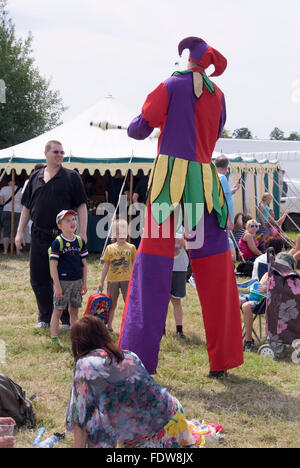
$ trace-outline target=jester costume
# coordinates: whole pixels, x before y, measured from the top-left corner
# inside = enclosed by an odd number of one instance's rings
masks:
[[[150,373],[156,373],[160,343],[164,329],[168,307],[174,257],[175,235],[180,209],[188,229],[196,231],[201,224],[205,242],[189,247],[189,254],[197,290],[201,304],[211,371],[222,371],[236,367],[243,363],[241,322],[239,302],[232,260],[225,228],[227,223],[228,209],[215,167],[211,160],[216,141],[221,135],[226,119],[225,99],[223,93],[205,74],[205,69],[213,63],[216,71],[210,76],[219,76],[225,69],[228,63],[222,55],[199,38],[189,37],[180,42],[178,49],[180,56],[187,47],[190,51],[190,63],[194,65],[186,71],[176,72],[149,94],[143,106],[141,114],[132,121],[128,129],[128,136],[137,139],[143,139],[149,136],[155,127],[159,127],[158,152],[149,181],[149,195],[143,235],[134,265],[124,310],[119,343],[122,348],[131,350],[138,355]]]

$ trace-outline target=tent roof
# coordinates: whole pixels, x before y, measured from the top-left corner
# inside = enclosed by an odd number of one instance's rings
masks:
[[[86,168],[104,171],[108,168],[112,171],[121,168],[127,168],[132,157],[131,169],[135,172],[140,168],[148,170],[156,155],[157,149],[157,138],[152,136],[142,141],[135,140],[128,137],[125,129],[116,129],[104,131],[98,128],[90,126],[90,122],[108,121],[113,124],[127,127],[129,123],[136,114],[125,108],[113,96],[107,96],[91,107],[73,119],[59,126],[44,134],[20,144],[0,151],[0,168],[5,167],[10,162],[9,169],[15,168],[19,174],[22,168],[30,172],[34,164],[41,162],[45,162],[44,151],[45,144],[50,140],[57,140],[62,142],[66,153],[64,166],[72,168],[76,168],[81,172]],[[231,162],[268,163],[275,162],[277,153],[272,151],[272,157],[261,156],[262,161],[258,161],[256,154],[258,150],[269,151],[265,148],[279,148],[278,142],[265,141],[263,146],[257,146],[257,140],[220,139],[215,149],[214,158],[222,152],[228,155]],[[287,145],[280,145],[280,148],[295,147],[292,143],[297,143],[300,151],[300,142],[279,142]],[[250,158],[246,158],[240,153],[249,153]]]
[[[135,115],[119,104],[112,96],[108,96],[75,118],[59,126],[44,134],[20,144],[0,151],[0,162],[8,161],[12,155],[14,161],[22,164],[29,163],[45,162],[44,151],[45,144],[50,140],[56,140],[61,141],[66,153],[66,160],[70,160],[70,158],[81,158],[77,161],[84,162],[89,162],[93,163],[95,159],[113,160],[117,163],[120,162],[120,158],[126,158],[129,160],[131,156],[153,159],[157,142],[156,138],[149,138],[143,141],[138,141],[128,138],[126,130],[121,130],[117,129],[105,131],[95,127],[90,126],[90,121],[107,121],[114,124],[126,127]]]
[[[298,153],[298,157],[300,158],[300,141],[276,140],[266,140],[244,139],[223,138],[218,140],[214,151],[230,155],[239,155],[242,157],[253,157],[258,160],[263,159],[277,159],[279,160],[288,153]]]

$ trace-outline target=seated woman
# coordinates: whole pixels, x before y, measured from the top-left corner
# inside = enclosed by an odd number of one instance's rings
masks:
[[[73,325],[71,332],[72,349],[75,360],[74,378],[70,401],[67,413],[67,429],[74,432],[74,448],[81,448],[89,447],[98,448],[110,448],[118,446],[122,448],[153,447],[167,448],[180,447],[195,447],[204,445],[205,441],[204,435],[214,436],[220,434],[222,430],[221,426],[215,425],[206,425],[199,421],[188,422],[185,418],[181,404],[164,389],[158,385],[148,373],[140,360],[134,353],[120,349],[115,344],[101,319],[91,316],[85,316]]]
[[[244,216],[243,213],[238,213],[235,215],[234,222],[234,226],[232,232],[234,238],[237,244],[239,243],[239,241],[244,233],[245,231],[243,217]]]
[[[245,231],[244,223],[243,218],[244,217],[243,213],[237,213],[235,216],[234,221],[234,225],[229,237],[230,249],[231,249],[233,261],[237,261],[236,260],[239,256],[239,254],[238,243]],[[233,255],[232,246],[232,242],[234,243],[235,247],[235,256]]]
[[[268,239],[269,235],[268,222],[269,224],[269,217],[271,206],[270,206],[273,199],[272,195],[268,192],[267,192],[263,194],[262,199],[258,206],[258,221],[260,225],[259,229],[258,234],[262,234],[262,241],[264,242]]]
[[[262,254],[262,253],[258,248],[257,232],[259,228],[259,223],[254,219],[252,219],[246,222],[246,230],[240,240],[238,245],[241,252],[243,256],[244,260],[254,261],[256,257]]]

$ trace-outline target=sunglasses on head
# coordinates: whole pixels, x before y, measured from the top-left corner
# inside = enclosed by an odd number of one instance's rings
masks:
[[[249,226],[251,227],[249,228],[259,228],[259,226],[255,224],[253,224]]]
[[[66,153],[64,151],[54,150],[53,151],[54,154],[59,154],[63,155]]]

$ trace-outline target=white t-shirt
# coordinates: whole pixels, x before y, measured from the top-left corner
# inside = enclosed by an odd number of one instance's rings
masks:
[[[15,194],[14,203],[15,201],[14,209],[15,213],[21,213],[22,209],[21,201],[22,195],[22,191],[20,188],[16,194]],[[4,198],[4,203],[12,197],[12,186],[8,185],[10,186],[4,186],[0,191],[0,196]],[[4,206],[3,205],[3,209],[4,213],[6,211],[11,212],[12,210],[12,199],[11,201]],[[15,186],[15,192],[18,188],[19,187]]]
[[[174,256],[174,260],[173,271],[187,271],[187,270],[189,263],[189,258],[187,253],[184,247],[183,246],[181,247],[180,248],[180,244],[176,242],[176,239],[183,239],[184,237],[184,231],[182,228],[176,233],[175,246],[175,250],[177,250],[179,246],[180,250],[176,256]]]
[[[174,259],[173,271],[187,271],[187,269],[189,265],[189,258],[187,253],[183,247],[182,246],[181,251]]]
[[[258,268],[259,263],[265,264],[269,263],[267,261],[267,253],[264,253],[255,259],[253,266],[252,275],[252,279],[256,279],[259,280],[258,269]]]

